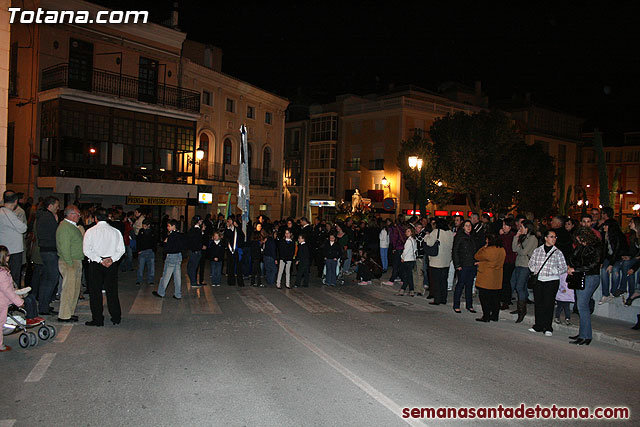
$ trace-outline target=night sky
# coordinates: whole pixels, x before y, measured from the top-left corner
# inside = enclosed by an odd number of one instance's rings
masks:
[[[284,96],[293,97],[300,91],[308,101],[326,102],[343,93],[364,94],[388,89],[390,82],[396,85],[411,84],[435,91],[442,82],[455,81],[471,86],[479,79],[492,102],[530,93],[533,101],[587,118],[589,122],[611,133],[612,138],[626,130],[640,130],[640,24],[640,5],[633,1],[527,2],[459,1],[453,2],[385,2],[277,1],[214,2],[180,1],[180,27],[191,39],[216,45],[224,49],[223,72]],[[127,9],[142,8],[152,3],[155,16],[168,16],[172,0],[107,1],[111,9],[122,3]]]

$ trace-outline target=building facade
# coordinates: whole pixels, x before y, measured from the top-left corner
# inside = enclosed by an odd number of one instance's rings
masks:
[[[304,192],[307,187],[305,184],[308,180],[307,159],[308,139],[309,125],[309,120],[299,120],[292,122],[286,123],[285,127],[284,150],[283,199],[283,217],[298,217],[306,215],[304,206]]]
[[[6,191],[6,173],[8,148],[7,144],[9,136],[8,119],[8,102],[9,94],[13,92],[13,88],[9,86],[10,78],[10,65],[11,43],[9,18],[10,14],[8,10],[11,4],[11,0],[2,0],[0,3],[0,192]]]
[[[249,174],[251,197],[250,216],[254,218],[261,214],[274,218],[282,216],[283,190],[283,161],[285,130],[284,123],[288,100],[222,73],[219,69],[220,61],[216,59],[219,52],[216,48],[187,40],[183,52],[182,65],[184,86],[199,92],[201,96],[201,112],[197,122],[197,148],[204,150],[204,158],[196,162],[196,182],[203,192],[212,193],[212,206],[199,204],[196,211],[201,212],[225,213],[229,192],[231,196],[232,213],[236,213],[238,167],[240,160],[240,128],[243,123],[247,126]]]

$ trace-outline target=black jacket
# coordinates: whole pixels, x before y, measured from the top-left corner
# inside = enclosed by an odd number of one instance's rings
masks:
[[[474,240],[476,244],[476,251],[483,247],[486,243],[486,232],[485,227],[482,222],[479,222],[473,227],[472,234]]]
[[[602,233],[603,238],[602,251],[602,261],[608,260],[610,265],[612,265],[616,262],[621,260],[621,257],[627,255],[629,251],[628,242],[627,244],[626,236],[620,232],[621,233],[612,233],[610,229],[610,233]],[[608,241],[612,249],[612,254],[608,254]]]
[[[262,253],[261,242],[258,240],[251,240],[249,243],[251,259],[252,264],[253,263],[260,262],[262,259]]]
[[[277,257],[277,247],[276,242],[272,237],[268,237],[265,243],[264,247],[263,256],[266,257],[270,257],[274,259],[274,261]]]
[[[342,249],[339,244],[336,240],[332,246],[330,242],[326,243],[323,250],[324,256],[327,259],[334,259],[339,260],[341,257],[342,253]]]
[[[552,229],[556,234],[557,237],[555,246],[562,252],[565,257],[565,259],[569,259],[572,253],[573,249],[573,244],[571,236],[569,232],[563,227]]]
[[[278,240],[277,244],[278,252],[278,259],[286,261],[292,261],[294,257],[295,251],[295,244],[291,241],[287,241],[284,239]]]
[[[474,257],[476,252],[476,241],[473,236],[473,232],[471,235],[467,235],[464,231],[460,230],[456,234],[454,238],[452,256],[455,269],[456,268],[474,266],[476,261]]]
[[[301,264],[309,264],[310,262],[310,255],[309,246],[306,242],[303,244],[298,245],[298,251],[296,256],[296,260]]]
[[[232,229],[227,228],[224,233],[225,247],[228,250],[230,244],[233,247],[234,230],[235,230],[236,238],[236,243],[235,248],[237,249],[242,247],[244,243],[245,239],[244,234],[240,228],[235,227],[233,231]]]
[[[187,248],[191,251],[198,251],[202,250],[203,242],[203,232],[201,228],[193,226],[187,233],[186,239],[187,241]]]
[[[181,253],[185,248],[185,239],[183,234],[177,231],[172,231],[167,237],[167,242],[164,243],[164,252],[167,254]]]
[[[219,240],[217,244],[212,239],[209,243],[208,248],[206,252],[206,258],[210,260],[210,261],[214,261],[214,258],[218,258],[218,262],[222,262],[224,258],[225,252],[225,244],[223,240]]]
[[[136,242],[138,251],[141,251],[149,249],[153,250],[155,253],[157,241],[157,237],[155,233],[152,229],[147,229],[141,228],[136,238]]]
[[[57,252],[56,239],[56,234],[58,223],[54,215],[49,211],[45,209],[41,209],[37,211],[36,220],[36,231],[38,239],[38,244],[41,252]]]
[[[587,275],[600,275],[601,253],[601,249],[597,246],[584,246],[579,243],[571,255],[568,264],[572,268],[579,272],[586,272]]]

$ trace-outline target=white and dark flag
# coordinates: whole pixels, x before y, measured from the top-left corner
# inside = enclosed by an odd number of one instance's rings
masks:
[[[250,194],[249,183],[248,145],[246,125],[244,124],[240,127],[241,138],[240,157],[238,179],[238,191],[237,206],[242,212],[242,229],[245,236],[246,236],[246,230],[249,219]]]

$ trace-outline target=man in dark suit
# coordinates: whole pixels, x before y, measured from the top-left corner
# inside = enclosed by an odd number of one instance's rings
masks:
[[[308,287],[309,285],[309,280],[310,268],[311,256],[309,246],[306,242],[304,234],[301,233],[298,237],[298,248],[296,256],[296,260],[297,272],[296,278],[295,287],[301,287],[299,286]]]

